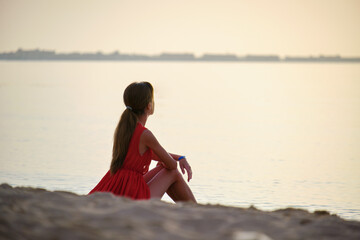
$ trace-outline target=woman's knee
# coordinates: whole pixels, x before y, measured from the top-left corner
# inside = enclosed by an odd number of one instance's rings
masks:
[[[182,177],[180,173],[177,169],[166,169],[167,172],[176,180],[181,178]]]

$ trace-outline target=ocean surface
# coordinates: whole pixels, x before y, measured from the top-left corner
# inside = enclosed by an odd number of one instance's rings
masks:
[[[270,210],[288,207],[302,208],[312,211],[316,209],[327,210],[344,218],[360,220],[360,64],[338,63],[237,63],[174,62],[12,62],[0,61],[0,183],[6,182],[13,186],[29,186],[87,194],[100,180],[110,167],[113,133],[124,107],[122,100],[123,89],[133,81],[150,81],[155,89],[155,114],[149,118],[146,127],[152,131],[166,150],[186,156],[194,171],[193,178],[189,184],[199,202],[244,207],[252,205],[263,210]],[[166,195],[164,201],[172,201]]]

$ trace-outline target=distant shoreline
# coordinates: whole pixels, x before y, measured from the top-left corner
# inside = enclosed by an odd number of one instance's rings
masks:
[[[250,54],[243,56],[238,56],[234,54],[205,54],[199,57],[195,57],[195,55],[191,53],[162,53],[158,55],[132,54],[119,53],[118,51],[109,54],[105,54],[101,52],[91,53],[81,53],[77,52],[67,53],[58,53],[54,51],[42,50],[37,49],[33,50],[26,50],[18,49],[17,51],[0,53],[0,60],[5,61],[127,61],[158,62],[247,62],[245,63],[254,62],[289,63],[350,63],[360,63],[360,57],[341,57],[340,55],[326,56],[322,55],[316,56],[286,56],[282,58],[277,55],[256,55]]]

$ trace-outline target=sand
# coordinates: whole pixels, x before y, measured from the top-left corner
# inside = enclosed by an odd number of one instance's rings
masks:
[[[4,183],[0,187],[0,239],[172,239],[225,239],[246,240],[317,239],[360,239],[360,221],[348,221],[324,211],[317,211],[313,213],[303,210],[290,208],[269,212],[261,211],[255,208],[238,208],[215,205],[206,205],[187,203],[172,204],[157,200],[135,201],[108,193],[96,193],[89,196],[60,191],[48,191],[44,189],[25,187],[13,187]]]

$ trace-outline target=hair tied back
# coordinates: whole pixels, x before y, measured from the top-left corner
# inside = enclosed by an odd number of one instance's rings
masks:
[[[133,110],[132,107],[128,106],[125,107],[131,111]]]

